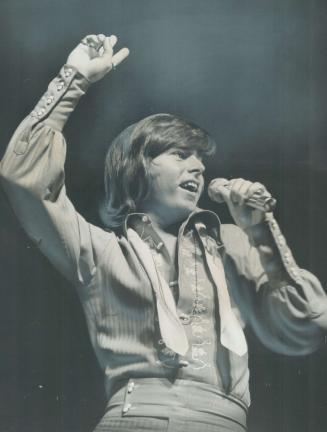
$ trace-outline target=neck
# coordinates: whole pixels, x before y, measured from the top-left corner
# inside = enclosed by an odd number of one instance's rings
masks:
[[[184,221],[177,221],[171,222],[165,218],[160,218],[160,216],[156,214],[151,212],[147,212],[147,214],[151,220],[152,223],[154,228],[158,233],[162,232],[166,233],[171,234],[177,237],[178,235],[179,229],[183,222]]]

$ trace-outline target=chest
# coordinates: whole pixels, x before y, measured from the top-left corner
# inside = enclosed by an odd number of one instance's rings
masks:
[[[178,278],[177,251],[177,236],[169,233],[161,232],[160,237],[162,241],[162,244],[160,248],[153,251],[153,255],[155,263],[158,269],[168,284]]]

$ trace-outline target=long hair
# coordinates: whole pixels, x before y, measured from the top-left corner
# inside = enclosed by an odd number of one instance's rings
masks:
[[[214,152],[215,144],[207,132],[194,124],[170,114],[154,114],[124,129],[113,141],[109,147],[105,161],[104,181],[105,185],[105,200],[100,210],[100,215],[106,227],[114,229],[121,226],[128,214],[137,211],[141,202],[147,197],[151,180],[148,171],[149,162],[154,158],[170,148],[174,147],[195,150],[202,156],[208,156]]]

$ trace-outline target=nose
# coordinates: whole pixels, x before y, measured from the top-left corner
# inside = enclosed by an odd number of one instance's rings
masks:
[[[197,173],[201,174],[205,171],[205,167],[201,160],[197,155],[193,154],[188,158],[188,171],[193,173]]]

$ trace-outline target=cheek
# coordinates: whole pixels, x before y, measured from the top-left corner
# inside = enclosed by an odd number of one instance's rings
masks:
[[[169,173],[169,169],[164,172],[160,171],[161,172],[157,172],[153,170],[150,174],[150,189],[153,194],[157,194],[168,193],[168,192],[172,193],[176,188],[173,180],[173,176]]]

